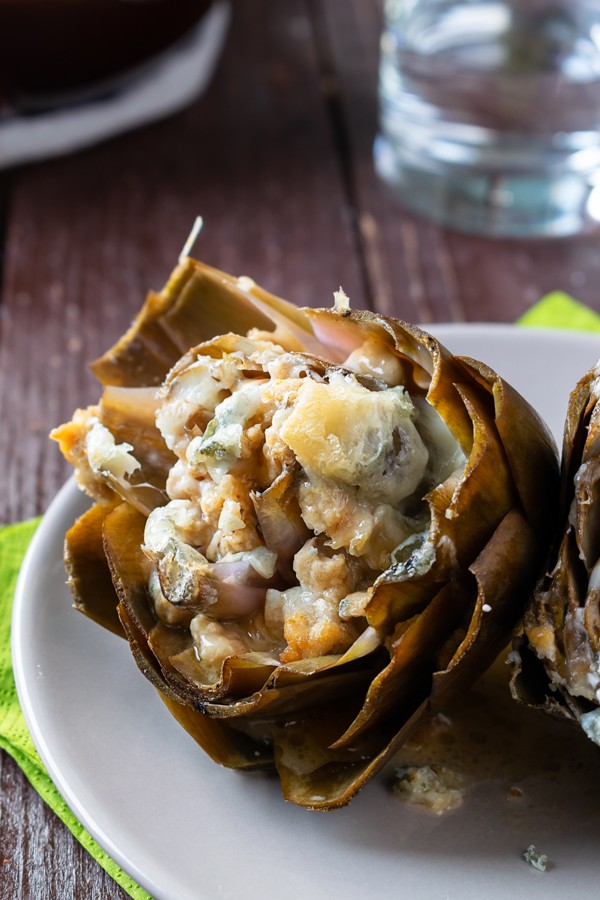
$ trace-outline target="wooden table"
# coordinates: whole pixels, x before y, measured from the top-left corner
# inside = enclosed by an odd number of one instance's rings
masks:
[[[96,400],[97,388],[85,365],[110,344],[130,322],[148,288],[159,288],[170,272],[196,214],[202,213],[206,224],[196,253],[210,264],[236,274],[249,274],[269,289],[301,304],[330,305],[333,292],[341,283],[356,307],[369,307],[415,321],[511,321],[548,290],[563,288],[600,311],[598,237],[558,242],[500,242],[452,233],[406,214],[373,173],[371,154],[376,121],[376,77],[381,0],[289,0],[285,3],[257,0],[237,3],[226,49],[210,90],[188,110],[164,122],[71,157],[0,174],[0,343],[0,521],[11,522],[42,513],[69,472],[46,433],[79,406]],[[10,758],[0,756],[0,893],[3,898],[118,898],[126,896],[88,856],[33,791]]]

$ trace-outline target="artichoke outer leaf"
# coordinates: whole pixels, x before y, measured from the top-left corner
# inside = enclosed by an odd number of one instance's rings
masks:
[[[405,710],[412,712],[414,685],[424,679],[428,692],[437,654],[447,635],[458,626],[472,600],[467,587],[451,581],[441,589],[421,614],[416,616],[403,627],[398,628],[390,640],[390,661],[371,682],[365,701],[358,715],[342,736],[331,747],[336,748],[348,745],[367,729],[392,713],[400,721]]]
[[[143,387],[160,384],[172,365],[180,356],[178,348],[168,336],[163,326],[163,321],[174,298],[165,297],[150,291],[142,308],[131,327],[117,343],[91,364],[91,370],[101,384],[128,387]]]
[[[207,702],[202,704],[203,711],[208,715],[226,719],[233,719],[275,717],[286,717],[314,707],[315,703],[323,703],[339,696],[344,696],[350,688],[357,693],[364,690],[373,677],[373,672],[357,670],[324,677],[317,686],[314,680],[306,680],[278,687],[269,687],[233,702]]]
[[[183,702],[181,697],[176,694],[165,680],[162,670],[155,656],[149,646],[145,634],[135,619],[130,616],[127,607],[120,602],[118,609],[119,616],[126,634],[134,660],[143,676],[163,695],[169,697],[177,703]]]
[[[126,608],[128,616],[134,621],[139,629],[147,636],[155,625],[156,619],[148,601],[148,582],[150,574],[150,564],[141,549],[146,517],[125,501],[116,506],[104,522],[103,531],[104,550],[110,567],[113,581],[122,605]]]
[[[492,392],[495,406],[495,424],[501,439],[525,516],[537,532],[542,543],[546,543],[553,533],[555,526],[559,485],[558,453],[555,442],[546,424],[533,407],[511,386],[485,364],[472,359],[460,358],[470,371],[477,374]],[[536,477],[532,479],[532,472],[536,472]]]
[[[600,589],[597,588],[589,590],[585,603],[584,610],[584,618],[585,626],[592,650],[596,653],[600,653]]]
[[[268,314],[269,304],[281,315],[288,314],[291,323],[303,322],[304,318],[295,306],[259,290],[257,294],[262,302],[263,309],[251,301],[252,297],[238,286],[237,280],[188,257],[179,265],[160,294],[150,293],[142,309],[125,335],[106,353],[91,366],[100,383],[136,387],[160,384],[172,366],[193,346],[211,339],[216,335],[235,331],[242,334],[253,328],[274,332],[274,321]]]
[[[179,702],[195,703],[195,698],[186,694],[185,685],[169,677],[168,659],[160,659],[151,644],[151,638],[157,623],[154,613],[150,607],[147,588],[150,564],[141,550],[145,517],[127,503],[120,503],[106,519],[103,530],[104,548],[119,601],[118,612],[135,660],[143,674],[160,690]],[[179,636],[173,628],[175,639]]]
[[[589,572],[600,558],[600,456],[596,456],[582,465],[575,480],[574,490],[575,512],[575,521],[573,525],[580,557]]]
[[[74,601],[75,608],[94,621],[121,637],[126,637],[117,613],[118,597],[115,591],[103,544],[103,528],[106,518],[120,501],[114,499],[107,503],[96,503],[80,517],[68,531],[65,538],[64,556],[68,579],[68,585]]]
[[[548,713],[554,717],[573,722],[573,714],[560,693],[550,691],[548,677],[543,662],[529,644],[525,636],[521,633],[514,637],[512,642],[513,650],[511,669],[510,689],[513,699],[528,707]]]
[[[563,435],[561,493],[563,515],[567,513],[574,479],[583,457],[587,436],[587,425],[594,406],[591,390],[592,384],[596,377],[593,369],[581,379],[571,393],[568,406]]]
[[[466,634],[443,669],[434,673],[430,701],[431,712],[439,712],[456,696],[485,671],[506,645],[518,620],[526,600],[534,586],[535,568],[531,562],[541,555],[537,537],[519,510],[513,508],[504,518],[483,550],[469,568],[477,583],[477,596]]]
[[[169,472],[176,460],[175,454],[168,449],[155,423],[155,418],[158,402],[155,388],[129,388],[106,386],[103,391],[98,412],[99,420],[112,434],[117,444],[126,443],[135,447],[135,458],[140,463],[142,476],[140,480],[164,492]],[[169,498],[164,494],[164,503]]]
[[[186,705],[179,703],[163,693],[159,693],[160,697],[176,720],[213,761],[227,768],[247,770],[271,768],[273,764],[272,748],[263,742],[253,740],[245,734],[229,727],[224,723]]]
[[[460,386],[469,384],[470,378],[461,365],[460,358],[451,356],[448,351],[440,349],[437,353],[438,364],[435,369],[427,395],[427,399],[438,412],[458,442],[467,459],[472,451],[474,439],[472,419],[460,393]],[[488,399],[484,391],[478,392],[477,402],[487,406]]]
[[[578,608],[581,602],[579,580],[574,569],[579,567],[579,561],[575,535],[570,527],[565,533],[558,552],[558,560],[551,575],[544,579],[537,585],[534,597],[535,602],[529,606],[523,618],[520,629],[535,652],[543,662],[549,672],[555,673],[566,686],[568,677],[563,636],[568,612]],[[546,690],[551,693],[549,685]]]
[[[259,661],[249,660],[235,656],[227,657],[223,662],[219,679],[213,684],[203,682],[199,676],[198,659],[192,644],[181,651],[164,654],[164,636],[162,642],[150,643],[159,658],[168,657],[168,669],[175,677],[181,676],[182,689],[191,696],[201,698],[202,702],[209,701],[215,702],[223,698],[235,699],[245,697],[263,689],[275,667],[274,661],[264,664]],[[168,629],[165,636],[168,641],[169,635]]]
[[[472,445],[464,473],[456,485],[452,479],[449,491],[442,484],[427,496],[431,514],[431,541],[435,551],[435,558],[429,569],[417,574],[401,568],[397,574],[393,568],[379,577],[366,610],[368,623],[380,630],[389,630],[391,623],[401,621],[422,610],[447,578],[470,561],[479,552],[498,524],[515,503],[516,495],[504,452],[493,422],[488,419],[468,387],[461,385],[456,387],[469,419]]]
[[[207,709],[217,710],[215,705],[222,701],[230,710],[223,715],[233,715],[238,708],[243,716],[250,710],[257,710],[271,702],[270,698],[276,694],[282,695],[289,690],[291,696],[302,695],[304,702],[311,698],[316,702],[330,689],[337,695],[337,686],[342,686],[347,677],[349,683],[360,684],[373,675],[373,663],[369,656],[345,659],[340,654],[298,660],[293,663],[274,665],[264,669],[265,677],[261,683],[253,685],[254,672],[260,672],[260,665],[244,656],[228,657],[224,662],[218,690],[207,689],[203,696]],[[241,679],[246,671],[246,690]],[[232,705],[227,702],[229,698],[239,701]],[[241,675],[236,681],[236,669]]]
[[[504,450],[493,420],[489,419],[468,386],[460,384],[457,388],[473,423],[473,446],[463,473],[443,518],[436,512],[435,523],[436,541],[443,535],[450,539],[454,547],[459,565],[467,563],[478,553],[508,511],[515,506],[517,496]]]
[[[328,762],[309,773],[297,770],[285,762],[287,754],[285,734],[274,739],[275,760],[285,799],[312,810],[333,810],[347,805],[374,775],[377,774],[411,735],[422,720],[427,711],[428,704],[425,698],[419,703],[417,698],[418,704],[412,714],[397,731],[382,735],[379,748],[374,752],[358,758],[356,762]],[[325,709],[322,717],[326,720],[330,711]]]
[[[273,758],[271,748],[260,742],[255,742],[240,732],[231,729],[219,722],[205,715],[194,706],[181,702],[181,698],[171,690],[163,677],[155,657],[144,643],[144,637],[128,617],[125,609],[121,608],[122,620],[126,630],[133,656],[142,674],[155,688],[159,696],[175,719],[210,757],[213,761],[228,768],[241,769],[254,769],[272,765]]]

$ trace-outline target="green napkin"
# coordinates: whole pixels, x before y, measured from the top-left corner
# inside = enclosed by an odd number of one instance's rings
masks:
[[[23,557],[39,521],[37,519],[0,528],[0,746],[12,756],[36,790],[66,825],[76,838],[118,884],[135,900],[151,900],[150,895],[138,885],[122,870],[94,840],[72,813],[51,780],[35,748],[26,726],[17,696],[12,667],[10,648],[10,627],[12,603],[17,577]]]
[[[600,315],[574,299],[567,294],[559,291],[555,291],[547,295],[528,310],[517,320],[517,325],[538,326],[568,330],[574,330],[592,332],[600,332]]]
[[[150,896],[141,888],[108,856],[83,827],[65,803],[49,777],[36,751],[25,724],[16,693],[10,653],[10,625],[12,602],[17,575],[26,549],[39,520],[25,522],[0,528],[0,571],[2,575],[0,586],[0,746],[14,758],[34,787],[87,850],[123,889],[136,900],[150,900]],[[564,293],[554,291],[538,302],[517,321],[521,325],[600,332],[600,316]]]

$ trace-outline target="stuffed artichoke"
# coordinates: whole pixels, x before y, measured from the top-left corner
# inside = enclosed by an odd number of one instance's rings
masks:
[[[395,751],[426,712],[438,710],[482,672],[505,645],[542,568],[558,490],[557,453],[546,427],[522,397],[482,362],[452,356],[436,339],[409,324],[368,312],[353,312],[341,290],[331,310],[300,309],[261,290],[248,278],[238,279],[184,258],[163,291],[150,296],[130,331],[92,367],[104,387],[98,406],[81,411],[52,434],[76,469],[77,480],[96,502],[66,536],[66,564],[77,609],[127,638],[138,664],[178,720],[215,761],[236,769],[276,765],[286,799],[315,810],[344,806]]]
[[[515,697],[529,705],[539,707],[557,716],[578,722],[590,739],[600,745],[600,404],[600,363],[581,379],[570,396],[563,441],[560,533],[550,561],[550,573],[542,578],[537,586],[514,644],[512,689]]]

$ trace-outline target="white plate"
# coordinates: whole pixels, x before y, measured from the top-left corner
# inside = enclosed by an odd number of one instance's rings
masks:
[[[64,532],[87,503],[70,481],[55,499],[35,536],[22,571],[15,600],[13,624],[14,669],[24,714],[40,754],[64,798],[99,843],[155,897],[173,900],[213,900],[243,896],[245,900],[325,898],[329,900],[387,900],[391,897],[494,900],[514,896],[563,900],[580,892],[597,896],[597,855],[600,837],[600,751],[578,733],[510,703],[507,714],[500,701],[480,702],[480,720],[468,738],[473,765],[483,773],[458,811],[439,817],[408,808],[391,794],[385,772],[372,781],[349,807],[331,814],[312,813],[283,802],[276,777],[265,774],[239,774],[213,765],[174,720],[137,669],[125,643],[71,610],[61,559]],[[499,326],[437,326],[431,328],[455,351],[482,358],[515,384],[537,407],[559,436],[570,388],[600,354],[600,337]],[[523,861],[521,853],[531,842],[551,859],[550,868],[542,874]],[[512,718],[498,733],[507,740],[490,739],[488,728],[505,715]],[[525,791],[522,800],[507,800],[507,791],[513,784]],[[517,766],[515,745],[526,748]]]

